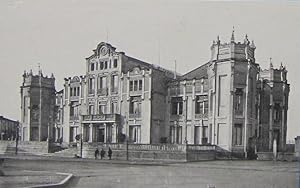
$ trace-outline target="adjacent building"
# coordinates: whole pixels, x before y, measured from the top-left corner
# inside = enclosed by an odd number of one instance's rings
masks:
[[[19,122],[14,120],[9,119],[2,116],[0,116],[0,140],[15,140],[17,138],[18,134],[18,130]]]
[[[48,136],[55,141],[69,143],[76,142],[82,136],[83,142],[118,143],[127,141],[132,143],[147,144],[165,143],[180,144],[212,144],[231,152],[246,153],[251,150],[271,150],[275,138],[281,151],[285,148],[287,124],[287,117],[289,90],[289,85],[287,81],[287,70],[282,65],[277,69],[270,64],[269,69],[262,70],[255,58],[255,42],[250,42],[246,35],[243,42],[236,42],[233,33],[231,39],[228,43],[223,43],[217,38],[211,46],[211,59],[197,68],[183,75],[134,58],[127,55],[123,52],[119,52],[110,44],[102,42],[93,50],[93,54],[86,59],[86,74],[65,78],[63,89],[54,95],[54,78],[46,78],[40,75],[24,74],[24,82],[21,88],[23,135],[24,140],[43,140]],[[48,115],[35,115],[34,111],[42,113],[47,111]],[[51,100],[44,101],[43,97]]]

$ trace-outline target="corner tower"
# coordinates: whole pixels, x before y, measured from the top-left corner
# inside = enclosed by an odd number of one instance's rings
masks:
[[[246,35],[243,42],[235,42],[234,32],[233,30],[230,42],[222,44],[218,36],[211,46],[211,60],[208,68],[209,90],[209,127],[212,138],[212,143],[217,145],[225,150],[247,156],[247,152],[249,149],[249,141],[255,134],[255,130],[257,125],[257,121],[255,117],[255,107],[256,85],[257,75],[259,70],[258,66],[255,62],[255,50],[256,48],[253,41],[251,43]]]
[[[23,82],[21,88],[21,125],[22,125],[21,132],[21,136],[23,141],[45,141],[52,138],[52,133],[54,121],[55,94],[55,79],[53,73],[49,79],[47,76],[43,76],[41,69],[38,74],[34,75],[31,70],[29,73],[25,71],[23,75]]]

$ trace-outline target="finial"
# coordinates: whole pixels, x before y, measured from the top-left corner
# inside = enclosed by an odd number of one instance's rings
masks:
[[[51,74],[51,78],[54,78],[54,74],[52,72]]]
[[[270,56],[270,68],[273,68],[272,59]]]
[[[30,69],[30,73],[28,74],[32,75],[33,74],[32,69]]]
[[[250,47],[255,49],[256,47],[253,39],[252,42],[250,46]]]
[[[233,27],[231,39],[232,44],[235,40],[234,35],[234,25]]]
[[[247,34],[245,35],[244,44],[249,44],[248,35]]]
[[[283,70],[284,69],[282,61],[280,65],[280,70]]]
[[[220,39],[218,34],[217,38],[217,42],[216,40],[217,44],[220,44]]]

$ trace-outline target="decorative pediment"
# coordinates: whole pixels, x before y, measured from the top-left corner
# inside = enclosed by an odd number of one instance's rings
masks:
[[[103,42],[101,42],[101,43],[97,45],[97,47],[94,51],[96,56],[103,56],[101,57],[108,56],[112,53],[116,51],[115,50],[116,48],[111,45],[111,44]]]
[[[71,80],[70,82],[72,83],[79,82],[80,82],[80,78],[78,76],[74,76]]]

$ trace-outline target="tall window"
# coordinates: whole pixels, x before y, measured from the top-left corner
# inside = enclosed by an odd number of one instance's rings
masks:
[[[114,67],[115,68],[116,68],[118,64],[118,60],[116,59],[114,59],[114,65],[113,63]]]
[[[91,64],[90,70],[93,71],[94,71],[95,67],[95,65],[96,64],[92,63]]]
[[[235,140],[234,144],[237,145],[242,145],[242,124],[235,124],[234,127],[234,135],[235,137],[234,142]]]
[[[208,142],[208,126],[203,126],[202,129],[202,144],[207,144]]]
[[[106,82],[106,77],[99,77],[99,83],[98,81],[99,86],[99,89],[103,89],[107,87],[106,86],[107,80]]]
[[[181,115],[183,111],[183,102],[182,97],[173,97],[171,100],[171,109],[172,115]]]
[[[106,114],[106,105],[104,104],[99,104],[99,114]]]
[[[140,115],[141,113],[141,97],[132,97],[130,102],[129,109],[129,113],[132,114]]]
[[[112,78],[112,88],[111,86],[112,92],[117,92],[118,90],[118,75],[113,75]]]
[[[108,67],[108,62],[106,60],[104,64],[104,69],[107,69]]]
[[[195,111],[196,114],[207,114],[208,112],[208,101],[207,96],[202,96],[202,95],[200,96],[196,96]]]
[[[89,94],[93,94],[94,92],[95,86],[95,82],[94,78],[89,78]]]
[[[143,81],[141,80],[133,80],[129,82],[129,90],[132,91],[141,91],[143,87]]]
[[[139,90],[142,90],[143,85],[142,84],[142,80],[139,80]]]
[[[138,89],[138,80],[134,80],[134,91],[137,91]]]
[[[94,105],[89,105],[89,109],[88,107],[89,111],[89,114],[94,114]]]
[[[235,114],[238,115],[243,115],[243,89],[241,88],[236,88],[235,95]]]
[[[104,64],[101,60],[100,65],[100,70],[103,70],[104,68]]]
[[[276,103],[274,107],[274,121],[276,122],[280,122],[281,118],[281,109],[280,104]]]
[[[111,113],[114,114],[118,112],[117,106],[117,102],[113,102],[111,105]]]

